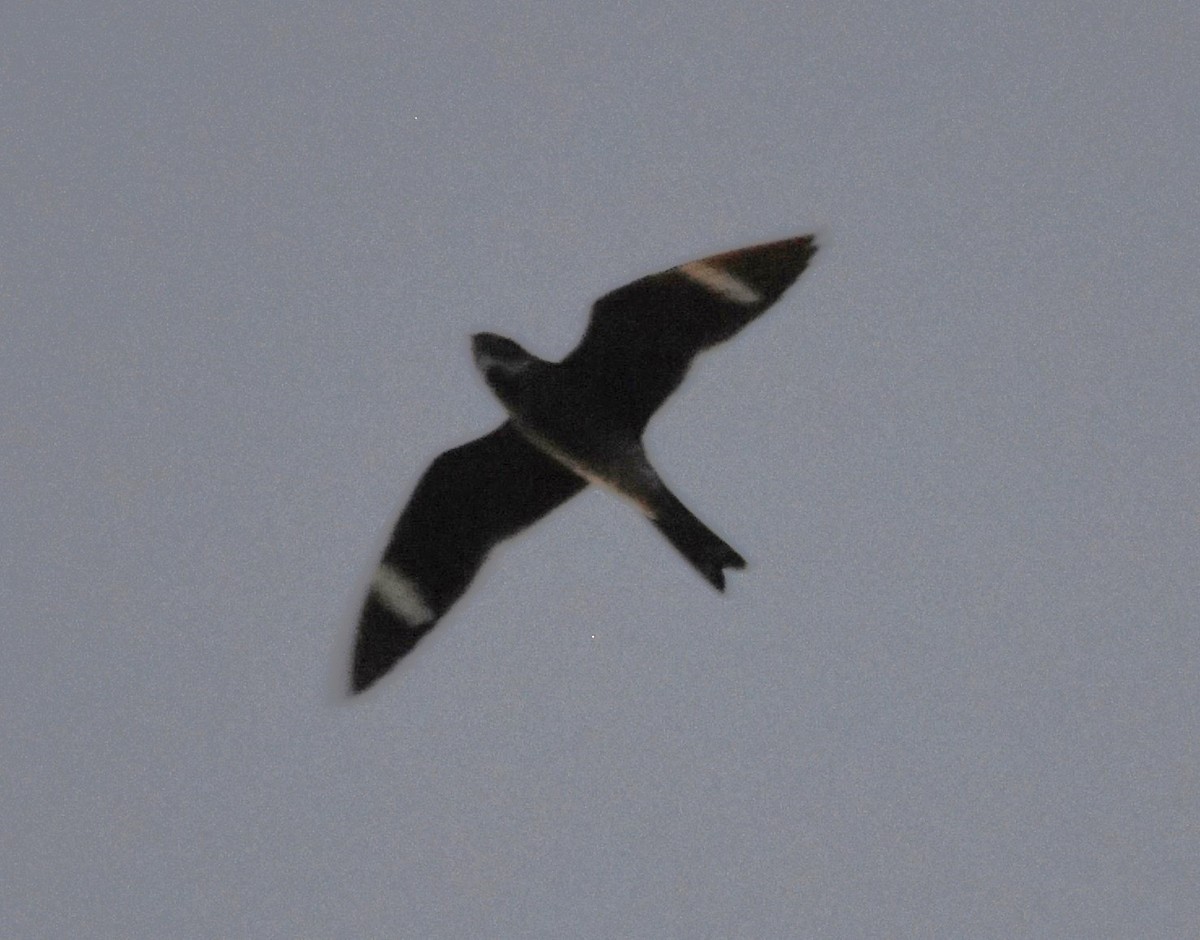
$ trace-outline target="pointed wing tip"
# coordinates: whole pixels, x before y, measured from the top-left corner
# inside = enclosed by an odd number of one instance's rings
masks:
[[[773,304],[804,272],[818,249],[816,232],[758,244],[711,256],[676,268],[688,277],[735,304],[760,312]]]
[[[360,663],[355,662],[350,679],[349,692],[351,697],[359,695],[371,687],[387,672],[390,666],[378,671],[360,669]]]
[[[784,240],[784,242],[791,242],[798,248],[812,251],[816,251],[819,246],[817,242],[817,232],[811,232],[809,233]]]
[[[761,245],[756,249],[748,249],[752,251],[760,250],[773,255],[782,256],[779,260],[786,265],[796,267],[796,276],[802,273],[809,262],[818,251],[820,246],[817,240],[817,234],[815,232]]]
[[[371,687],[395,666],[400,657],[391,655],[387,652],[372,648],[372,643],[364,644],[364,635],[360,632],[351,671],[349,692],[352,697],[359,695]]]
[[[426,631],[422,629],[411,629],[400,620],[390,623],[363,623],[360,627],[355,646],[350,678],[350,692],[353,697],[364,692],[393,670],[400,661],[409,653]]]
[[[405,594],[391,597],[392,605],[408,605],[407,616],[402,616],[394,609],[381,601],[375,588],[368,596],[360,617],[351,666],[350,691],[352,696],[364,692],[395,667],[436,623],[436,619],[428,609],[414,610],[416,595]],[[412,617],[413,613],[421,613],[420,617]]]

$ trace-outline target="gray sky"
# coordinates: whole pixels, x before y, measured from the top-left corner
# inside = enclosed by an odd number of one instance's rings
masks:
[[[1200,324],[1200,9],[1191,3],[795,4],[770,13],[733,2],[543,4],[7,4],[0,12],[0,436],[0,604],[6,651],[0,662],[0,904],[8,936],[39,937],[1179,937],[1200,935]],[[708,253],[817,229],[824,247],[815,265],[769,314],[698,366],[648,431],[651,456],[681,497],[750,561],[718,596],[627,505],[590,491],[496,553],[463,601],[374,693],[351,703],[340,696],[358,604],[394,519],[432,456],[493,427],[503,415],[470,364],[468,334],[490,328],[554,358],[576,343],[595,297],[634,278]]]

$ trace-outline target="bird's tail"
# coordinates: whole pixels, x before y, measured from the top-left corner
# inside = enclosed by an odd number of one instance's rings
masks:
[[[745,567],[746,562],[735,550],[709,529],[697,518],[675,497],[670,496],[654,520],[654,524],[679,552],[719,591],[723,591],[725,586],[723,569],[727,567],[740,569]]]

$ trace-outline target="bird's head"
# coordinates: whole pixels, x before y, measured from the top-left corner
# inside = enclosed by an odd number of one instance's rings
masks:
[[[505,404],[512,404],[516,392],[529,368],[539,361],[514,341],[498,335],[489,333],[479,333],[472,336],[472,349],[476,364],[489,385]]]

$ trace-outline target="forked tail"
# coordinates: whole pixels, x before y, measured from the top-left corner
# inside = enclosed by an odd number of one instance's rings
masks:
[[[680,553],[719,591],[723,591],[725,586],[724,567],[744,569],[746,562],[735,550],[710,530],[672,495],[653,523]]]

